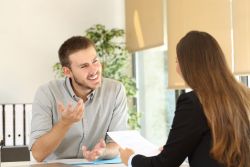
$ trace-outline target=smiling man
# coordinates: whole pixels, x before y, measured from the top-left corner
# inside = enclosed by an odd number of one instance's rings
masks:
[[[124,87],[120,82],[110,79],[102,77],[102,67],[97,54],[94,43],[85,37],[79,36],[74,36],[64,42],[59,50],[59,56],[60,62],[63,68],[63,72],[65,76],[65,80],[54,80],[39,87],[37,91],[33,102],[30,147],[33,157],[38,161],[71,158],[80,158],[84,157],[88,160],[105,159],[109,159],[113,158],[119,154],[119,146],[108,137],[106,132],[110,131],[123,130],[127,129],[127,101]]]

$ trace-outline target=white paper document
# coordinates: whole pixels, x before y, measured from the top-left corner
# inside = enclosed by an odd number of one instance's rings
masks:
[[[139,154],[147,156],[151,156],[158,155],[160,152],[159,148],[151,143],[143,137],[142,137],[138,131],[133,130],[130,130],[126,131],[119,131],[107,132],[107,133],[120,147],[125,148],[129,148],[134,150],[136,154]]]

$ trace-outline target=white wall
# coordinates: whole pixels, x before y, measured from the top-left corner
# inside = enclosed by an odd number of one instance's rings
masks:
[[[106,25],[109,28],[125,28],[124,17],[124,0],[0,0],[0,76],[1,80],[0,87],[0,103],[31,103],[35,92],[38,86],[54,78],[54,74],[52,70],[52,65],[58,61],[57,52],[61,44],[68,38],[74,35],[83,35],[86,29],[93,25],[98,23]]]

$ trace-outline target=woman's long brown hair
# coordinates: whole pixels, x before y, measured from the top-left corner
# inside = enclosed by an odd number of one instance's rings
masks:
[[[185,81],[198,95],[203,107],[212,135],[212,144],[211,155],[221,163],[228,167],[250,167],[250,93],[249,89],[237,81],[229,69],[226,63],[225,57],[217,41],[209,34],[205,32],[191,31],[181,39],[177,46],[177,56],[182,75]]]

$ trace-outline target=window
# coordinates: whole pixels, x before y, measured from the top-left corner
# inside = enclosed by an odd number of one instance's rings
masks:
[[[158,48],[159,49],[154,49],[142,51],[135,53],[134,58],[135,63],[136,79],[138,89],[137,93],[137,111],[141,112],[141,134],[150,141],[156,145],[161,146],[166,143],[167,138],[172,122],[174,114],[175,108],[175,91],[168,89],[168,75],[167,71],[168,69],[167,64],[167,60],[166,51]]]

